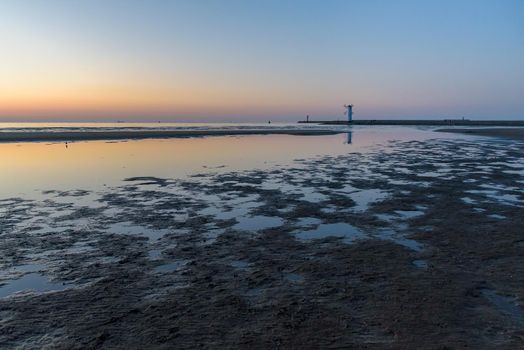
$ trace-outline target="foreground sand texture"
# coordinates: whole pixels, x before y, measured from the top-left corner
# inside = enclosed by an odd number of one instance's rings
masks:
[[[68,192],[45,192],[46,200],[32,201],[15,198],[3,200],[0,216],[0,262],[3,273],[0,282],[0,345],[1,349],[30,348],[71,349],[90,348],[125,349],[191,349],[200,348],[301,349],[362,348],[367,349],[524,348],[524,143],[494,139],[468,140],[397,141],[368,153],[351,153],[342,156],[297,160],[292,166],[275,169],[211,174],[196,174],[187,181],[149,177],[129,178],[123,186],[96,193],[73,189]],[[42,278],[47,284],[47,293],[10,293],[8,287],[25,278]],[[80,204],[94,197],[96,204]]]

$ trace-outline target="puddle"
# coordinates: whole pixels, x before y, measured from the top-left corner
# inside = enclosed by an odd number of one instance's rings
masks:
[[[163,250],[157,249],[153,249],[155,250],[150,250],[148,253],[148,259],[153,260],[157,260],[161,257],[162,251]]]
[[[322,212],[327,214],[331,214],[339,212],[341,212],[341,209],[339,207],[332,205],[325,205],[321,210]]]
[[[428,267],[428,263],[426,259],[417,259],[412,261],[413,265],[414,265],[419,268],[423,268],[424,269]]]
[[[32,272],[36,272],[41,271],[46,269],[46,266],[43,264],[25,264],[27,265],[22,265],[18,266],[13,269],[14,272],[25,272],[23,273]]]
[[[336,237],[343,238],[345,243],[350,243],[358,239],[362,239],[366,237],[359,229],[349,224],[343,223],[335,223],[331,224],[320,224],[317,228],[310,230],[300,232],[296,234],[297,239],[306,240],[319,239],[329,237]]]
[[[371,203],[375,202],[380,201],[386,198],[388,194],[382,190],[374,189],[368,189],[366,190],[362,190],[358,192],[351,193],[350,196],[355,202],[357,204],[352,208],[357,211],[364,211],[368,208]]]
[[[503,296],[496,293],[496,291],[488,289],[483,289],[482,292],[483,296],[487,299],[502,313],[517,323],[521,326],[524,326],[524,312],[516,303],[516,298],[512,297]]]
[[[304,277],[298,274],[294,273],[286,273],[284,277],[288,282],[299,284],[304,282]]]
[[[506,217],[502,215],[496,214],[492,214],[488,215],[488,217],[501,220],[506,219]]]
[[[92,241],[80,241],[76,242],[70,247],[63,250],[62,254],[66,255],[71,254],[84,254],[96,251],[96,248],[91,244],[96,244],[96,241],[90,240]]]
[[[167,273],[176,271],[183,267],[189,263],[189,260],[179,260],[169,263],[165,264],[155,267],[154,272],[159,273]]]
[[[442,173],[438,172],[437,172],[427,171],[429,172],[419,173],[418,176],[423,177],[438,177],[443,175]]]
[[[415,217],[420,216],[424,214],[424,212],[416,210],[410,211],[400,210],[395,211],[397,214],[405,219],[410,219]]]
[[[247,217],[241,217],[237,218],[238,223],[233,226],[233,229],[239,230],[250,231],[257,231],[261,230],[280,226],[283,224],[283,220],[279,217],[261,216],[249,216]]]
[[[403,237],[397,234],[394,230],[390,229],[384,229],[378,232],[378,238],[392,241],[397,244],[401,245],[417,252],[423,251],[423,245],[418,242],[414,240]]]
[[[309,202],[316,203],[324,201],[328,199],[328,196],[325,195],[316,191],[314,188],[305,187],[300,190],[301,191],[302,199]]]
[[[115,234],[134,235],[147,237],[150,241],[157,241],[171,231],[164,229],[153,229],[146,227],[142,226],[134,225],[128,222],[122,223],[113,223],[105,230],[109,233]]]
[[[472,205],[477,204],[477,201],[469,197],[462,197],[461,199],[464,203]]]
[[[222,234],[227,230],[219,228],[215,228],[217,229],[212,229],[206,230],[203,234],[203,240],[202,244],[205,245],[209,245],[215,243],[218,237],[222,235]]]
[[[263,296],[264,292],[264,289],[261,287],[256,287],[248,290],[244,293],[244,296],[250,299],[258,299]]]
[[[392,238],[393,241],[398,244],[408,248],[417,252],[419,252],[423,250],[423,246],[418,242],[414,240],[405,238]]]
[[[220,208],[215,206],[211,206],[204,209],[200,211],[200,214],[205,215],[209,215],[213,216],[218,220],[228,220],[239,217],[247,215],[251,209],[255,208],[261,205],[261,203],[250,201],[246,201],[245,198],[240,198],[240,199],[225,201],[224,204],[234,207],[233,209],[229,210],[224,210]],[[220,204],[224,201],[219,201]]]
[[[245,269],[249,268],[250,264],[248,262],[240,260],[235,260],[230,262],[230,265],[235,268],[244,270]]]
[[[24,291],[31,291],[39,293],[49,292],[56,291],[60,291],[65,289],[69,287],[69,286],[63,283],[51,282],[48,278],[43,275],[39,273],[34,272],[25,275],[20,278],[13,280],[7,281],[7,283],[0,287],[0,299],[11,295],[17,293]]]
[[[522,202],[517,195],[504,193],[500,193],[499,190],[471,190],[466,192],[478,195],[481,195],[487,198],[495,201],[513,205],[514,204],[520,202]]]
[[[320,219],[308,217],[307,218],[305,217],[306,218],[301,218],[296,222],[296,226],[302,227],[306,227],[319,225],[322,221]]]
[[[506,203],[509,203],[514,204],[518,202],[522,202],[523,201],[519,199],[519,196],[511,194],[500,194],[491,196],[490,197]]]

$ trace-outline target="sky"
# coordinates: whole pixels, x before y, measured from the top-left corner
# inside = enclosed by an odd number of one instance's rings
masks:
[[[311,119],[343,119],[343,104],[354,103],[354,119],[410,119],[419,118],[524,119],[524,0],[170,0],[1,0],[0,5],[0,121],[146,121],[223,122],[295,121],[309,115]]]

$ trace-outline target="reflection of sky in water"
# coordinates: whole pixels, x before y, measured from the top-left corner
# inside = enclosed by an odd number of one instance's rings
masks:
[[[256,231],[265,229],[275,227],[281,226],[283,224],[283,220],[279,217],[274,217],[257,215],[255,216],[243,216],[235,219],[239,222],[233,226],[234,229],[239,230],[243,230]]]
[[[17,279],[8,281],[2,286],[0,286],[0,298],[8,296],[12,294],[24,291],[46,292],[53,291],[63,290],[67,288],[67,285],[59,282],[51,282],[48,278],[41,274],[34,272],[33,273],[29,273]]]
[[[153,249],[148,252],[148,258],[151,260],[156,260],[160,258],[162,254],[162,250],[158,249]]]
[[[414,265],[419,268],[426,268],[428,267],[428,263],[427,260],[423,259],[417,259],[412,262],[413,264]]]
[[[241,260],[233,260],[235,261],[231,261],[230,264],[233,267],[239,269],[246,269],[248,268],[250,264],[248,262]]]
[[[300,239],[305,240],[319,239],[329,237],[334,237],[343,238],[345,242],[350,243],[357,239],[367,238],[359,229],[349,224],[343,223],[334,223],[332,224],[319,224],[316,228],[308,230],[303,231],[303,230],[296,231],[296,237]]]
[[[109,227],[105,230],[109,233],[118,234],[124,234],[142,236],[146,237],[150,240],[154,242],[160,239],[170,231],[166,229],[154,229],[146,227],[133,224],[129,222],[118,222],[109,225]]]
[[[168,273],[173,272],[180,269],[189,263],[189,262],[190,261],[181,259],[182,260],[177,260],[169,263],[157,266],[154,270],[155,272],[160,273]]]
[[[366,210],[371,203],[379,201],[387,197],[387,193],[381,190],[377,189],[369,189],[367,190],[362,190],[357,192],[351,193],[350,197],[354,200],[356,204],[353,209],[357,211],[362,211]]]
[[[381,239],[388,240],[412,250],[419,252],[423,250],[423,245],[413,239],[409,239],[403,236],[402,232],[406,229],[400,225],[396,225],[397,229],[393,228],[383,229],[379,230],[376,236]]]
[[[299,284],[304,282],[304,277],[298,274],[294,273],[288,273],[284,276],[287,281],[293,283],[299,283]]]
[[[297,221],[296,226],[301,227],[306,227],[313,226],[317,225],[321,223],[321,220],[316,218],[304,217],[305,218],[301,218]]]
[[[168,139],[132,140],[126,142],[110,143],[103,141],[75,142],[66,147],[61,143],[0,143],[0,157],[3,165],[0,177],[0,192],[3,198],[14,196],[40,197],[43,190],[73,190],[77,189],[100,190],[108,186],[118,185],[125,178],[137,176],[150,176],[176,178],[200,172],[213,172],[272,167],[277,164],[289,164],[293,159],[364,151],[370,146],[385,143],[390,140],[420,140],[442,137],[458,137],[413,128],[387,127],[353,127],[353,135],[352,144],[346,144],[346,134],[319,136],[261,135]],[[80,196],[71,200],[85,205],[90,201],[89,197]],[[225,168],[216,168],[225,164]]]

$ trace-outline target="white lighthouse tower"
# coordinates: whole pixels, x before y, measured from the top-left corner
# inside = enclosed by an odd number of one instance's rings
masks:
[[[352,122],[352,114],[353,114],[352,110],[353,106],[352,104],[347,104],[349,105],[344,105],[344,106],[347,110],[347,112],[348,122]]]

